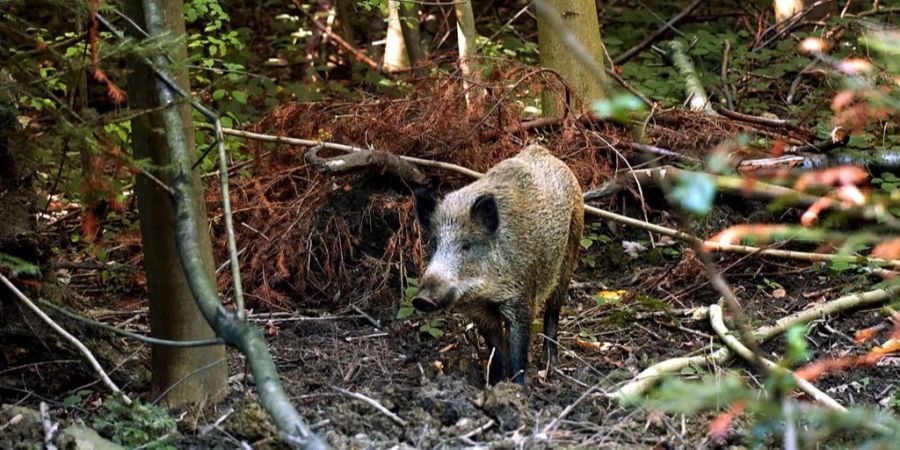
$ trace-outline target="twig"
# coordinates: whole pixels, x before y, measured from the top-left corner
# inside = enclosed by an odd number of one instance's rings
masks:
[[[595,384],[580,395],[575,401],[570,404],[552,421],[543,429],[542,433],[548,436],[552,433],[563,419],[569,414],[583,401],[591,394],[599,388],[599,384]]]
[[[349,52],[359,61],[385,76],[390,76],[380,68],[378,63],[373,60],[357,49],[341,37],[323,25],[310,13],[306,10],[300,2],[295,0],[293,3],[312,23],[318,29],[330,39]]]
[[[44,444],[46,450],[57,450],[57,447],[54,442],[56,433],[60,423],[54,423],[50,417],[48,405],[42,401],[39,406],[40,412],[41,422],[44,432]]]
[[[160,393],[152,402],[154,404],[158,404],[168,393],[179,385],[184,382],[191,377],[199,373],[209,369],[219,364],[226,362],[224,358],[218,359],[196,369],[183,376],[177,380]]]
[[[29,309],[38,316],[55,331],[77,348],[87,360],[106,386],[113,392],[121,397],[124,403],[131,405],[131,399],[119,389],[119,388],[110,378],[88,348],[76,338],[56,323],[53,319],[48,316],[23,293],[10,282],[11,281],[0,273],[0,280],[7,288],[11,290],[18,299]]]
[[[205,426],[200,430],[199,435],[203,436],[207,434],[217,427],[229,417],[234,413],[234,408],[230,408],[213,423]]]
[[[331,388],[349,397],[365,402],[385,415],[400,426],[406,426],[406,421],[401,418],[389,410],[377,401],[367,396],[334,386]]]
[[[613,69],[609,68],[605,69],[606,74],[617,82],[621,86],[633,95],[640,99],[645,105],[651,108],[653,107],[654,103],[642,93],[632,86],[622,77]]]
[[[459,436],[459,439],[464,440],[468,440],[492,427],[495,423],[494,419],[489,419],[485,424],[466,433],[466,434]]]
[[[658,39],[667,31],[698,7],[705,0],[694,0],[693,2],[667,22],[660,27],[656,31],[639,43],[614,59],[614,64],[621,65],[642,51]]]
[[[728,60],[731,47],[730,41],[726,39],[724,42],[724,51],[721,69],[721,74],[722,88],[727,105],[729,110],[733,109],[733,102],[727,77],[728,67]]]
[[[846,409],[832,398],[817,388],[806,380],[797,376],[792,372],[765,358],[745,347],[743,343],[731,334],[724,323],[722,308],[718,305],[714,304],[709,306],[709,313],[710,323],[713,329],[722,341],[734,352],[746,360],[751,362],[764,364],[770,371],[792,376],[799,389],[805,393],[811,398],[820,403],[833,410],[840,411],[845,411]]]
[[[381,325],[378,321],[355,305],[351,305],[351,308],[363,317],[377,329],[381,330]]]
[[[54,304],[48,301],[39,299],[38,302],[43,306],[48,307],[61,314],[70,318],[107,331],[134,339],[148,344],[161,345],[175,347],[194,347],[216,345],[220,345],[225,342],[220,338],[206,340],[184,341],[176,341],[152,337],[143,335],[112,326],[102,322],[85,317]]]

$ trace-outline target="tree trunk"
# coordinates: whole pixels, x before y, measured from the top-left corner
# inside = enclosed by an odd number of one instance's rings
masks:
[[[541,66],[557,71],[570,87],[572,95],[569,106],[572,110],[579,113],[595,101],[605,98],[606,94],[600,81],[596,78],[580,64],[565,43],[565,33],[570,33],[586,50],[592,60],[602,68],[604,64],[604,58],[598,17],[595,0],[546,0],[545,2],[554,9],[565,25],[565,30],[558,30],[542,15],[538,15],[538,35]],[[560,117],[564,114],[563,100],[555,90],[546,89],[542,95],[542,109],[544,117]]]
[[[774,0],[775,22],[780,23],[796,14],[804,10],[804,4],[803,0]]]
[[[388,0],[388,8],[387,29],[384,58],[383,67],[386,72],[393,72],[408,69],[410,64],[401,24],[401,17],[400,10],[402,6],[400,0]]]
[[[417,3],[402,3],[400,7],[400,23],[406,49],[410,66],[415,66],[423,58],[424,54],[422,49],[419,19],[420,5]]]
[[[351,43],[355,43],[355,35],[351,20],[353,16],[354,4],[354,0],[335,0],[334,5],[337,15],[337,20],[341,29],[341,34],[345,41]]]
[[[175,214],[169,194],[144,177],[139,176],[135,181],[150,302],[151,336],[172,340],[201,340],[216,337],[198,308],[186,279],[175,244]],[[180,348],[154,345],[152,349],[152,398],[166,392],[164,400],[170,407],[220,400],[224,396],[227,386],[227,369],[224,346]],[[135,160],[149,159],[155,167],[167,167],[170,163],[161,112],[156,111],[136,117],[132,122]],[[128,0],[125,11],[140,26],[146,28],[145,8],[161,10],[173,37],[184,37],[184,23],[181,0]],[[159,108],[155,87],[156,80],[151,70],[133,58],[128,82],[130,107],[136,109]],[[199,229],[204,264],[209,276],[213,276],[213,259],[207,225]],[[184,102],[180,107],[188,148],[193,153],[194,139],[190,106]],[[184,89],[189,90],[188,72],[182,68],[173,75]],[[196,202],[195,219],[206,225],[206,212],[202,202]],[[172,57],[173,61],[184,61],[187,53],[186,45],[179,45]],[[168,170],[153,170],[154,174],[168,184],[172,182]],[[193,172],[191,179],[198,193],[200,185],[199,172]]]
[[[472,83],[478,79],[477,63],[474,59],[477,53],[476,46],[477,34],[471,0],[459,0],[454,5],[457,22],[457,33],[459,52],[459,66],[463,81],[463,85],[466,92],[465,98],[470,112],[479,104],[482,97],[481,90],[472,87]]]

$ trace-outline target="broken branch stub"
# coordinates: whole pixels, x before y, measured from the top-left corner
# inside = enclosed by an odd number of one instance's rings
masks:
[[[381,174],[389,173],[412,185],[423,186],[428,183],[427,177],[411,163],[403,160],[399,155],[375,150],[366,150],[329,157],[319,156],[319,151],[327,147],[323,145],[316,145],[306,152],[304,159],[308,164],[321,173],[328,175],[339,175],[367,170],[378,170]]]

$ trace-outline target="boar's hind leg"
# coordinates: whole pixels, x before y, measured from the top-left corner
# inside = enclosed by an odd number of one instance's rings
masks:
[[[530,339],[531,325],[531,319],[530,314],[520,311],[516,314],[507,318],[508,332],[509,363],[510,365],[511,381],[518,384],[525,384],[528,359],[528,351]],[[527,307],[521,309],[527,311]]]
[[[543,364],[557,366],[559,361],[557,340],[560,309],[567,299],[568,291],[577,258],[580,241],[583,231],[583,212],[576,207],[570,225],[566,253],[560,268],[558,283],[550,297],[546,302],[544,315],[543,328],[544,337],[542,359]]]

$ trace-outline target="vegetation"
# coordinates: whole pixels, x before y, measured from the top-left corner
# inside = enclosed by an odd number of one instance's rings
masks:
[[[10,1],[0,11],[0,335],[0,448],[25,448],[61,439],[68,424],[84,423],[104,438],[130,448],[273,446],[357,448],[490,446],[609,447],[893,448],[900,439],[897,353],[900,349],[900,132],[900,9],[886,2],[610,2],[540,0],[448,3],[366,0],[237,2],[232,0]],[[530,368],[528,388],[485,384],[490,357],[471,323],[454,313],[424,314],[411,306],[433,243],[417,222],[412,188],[451,192],[532,142],[545,145],[577,174],[588,206],[577,271],[559,324],[560,365]],[[49,314],[34,321],[37,304]]]

